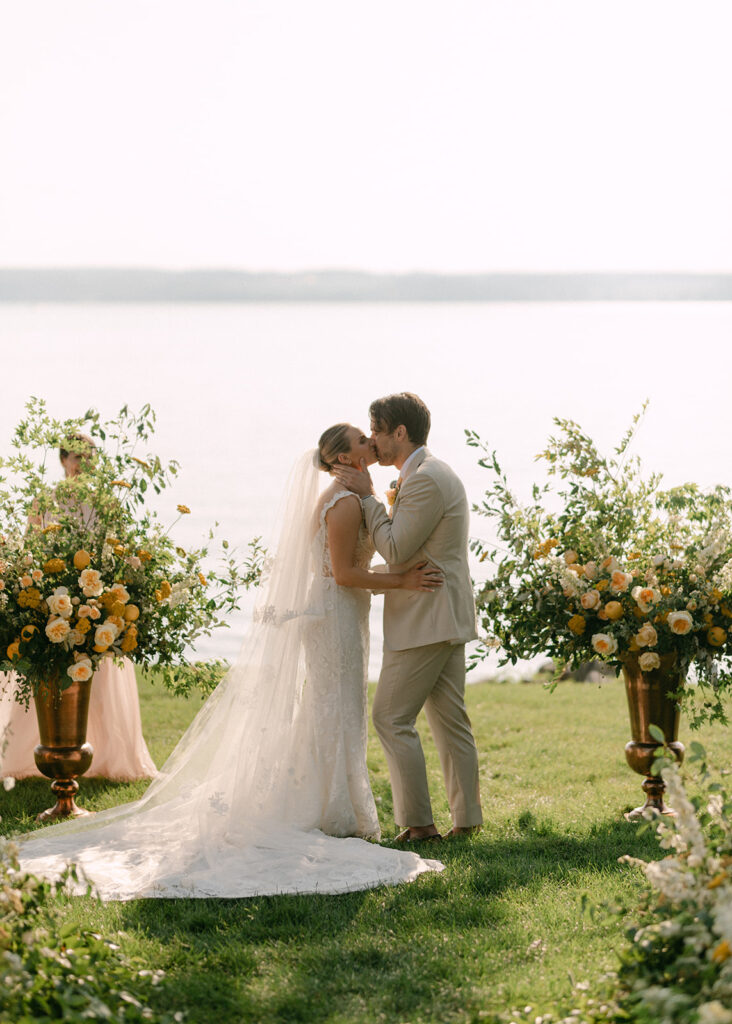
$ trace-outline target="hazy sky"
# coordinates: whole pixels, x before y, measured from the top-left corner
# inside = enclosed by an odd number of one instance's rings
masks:
[[[361,267],[377,269],[732,269],[732,61],[732,3],[722,0],[369,0],[67,0],[5,2],[0,17],[0,265],[89,265],[232,266],[244,268]]]

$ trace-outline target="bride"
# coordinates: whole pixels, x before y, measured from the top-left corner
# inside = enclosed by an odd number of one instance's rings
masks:
[[[373,547],[362,523],[359,500],[333,482],[320,496],[319,470],[330,471],[334,465],[377,461],[372,444],[357,428],[343,423],[324,432],[316,450],[305,453],[292,470],[283,506],[280,538],[238,659],[203,707],[141,800],[90,816],[50,827],[19,838],[21,868],[42,875],[55,875],[70,860],[79,868],[78,892],[84,892],[86,878],[104,899],[155,897],[243,897],[284,893],[338,893],[413,880],[419,873],[443,867],[414,853],[383,848],[360,837],[379,838],[379,828],[366,767],[366,682],[369,588],[430,590],[442,583],[439,573],[425,564],[402,574],[370,570]]]

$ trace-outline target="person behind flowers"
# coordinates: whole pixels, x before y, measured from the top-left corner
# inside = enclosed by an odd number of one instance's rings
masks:
[[[107,657],[94,675],[90,698],[87,738],[94,751],[92,764],[86,775],[122,781],[129,781],[154,777],[157,770],[148,750],[142,731],[136,676],[132,663],[126,659],[121,665]],[[39,741],[39,733],[33,699],[27,709],[14,699],[14,681],[11,673],[0,688],[0,778],[14,778],[41,777],[32,754]],[[66,480],[72,481],[82,472],[85,460],[94,459],[95,444],[86,434],[76,433],[67,437],[66,446],[60,447],[60,460]],[[94,521],[94,510],[81,503],[75,513],[85,526],[91,527]],[[30,516],[30,528],[49,525],[41,516]]]

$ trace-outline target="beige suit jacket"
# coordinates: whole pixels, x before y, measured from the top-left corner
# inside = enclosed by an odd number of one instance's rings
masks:
[[[372,495],[362,501],[366,524],[377,550],[394,572],[406,569],[425,559],[441,570],[444,576],[444,584],[432,593],[404,590],[386,591],[384,611],[384,641],[386,650],[400,651],[440,642],[462,643],[477,637],[473,592],[468,563],[469,508],[464,486],[451,468],[424,449],[415,456],[415,467],[401,486],[390,519],[383,505]]]

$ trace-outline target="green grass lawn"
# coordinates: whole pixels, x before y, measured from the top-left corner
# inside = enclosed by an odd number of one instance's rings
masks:
[[[159,991],[162,1005],[187,1011],[188,1020],[203,1024],[237,1022],[420,1022],[485,1021],[510,1008],[531,1005],[537,1014],[554,1007],[570,1009],[572,981],[591,980],[615,964],[615,952],[624,940],[614,920],[582,913],[583,895],[593,904],[622,903],[632,910],[642,884],[639,873],[616,862],[625,852],[648,859],[661,855],[652,834],[624,821],[622,813],[642,801],[641,780],[626,767],[623,750],[629,731],[622,684],[610,682],[601,686],[564,682],[552,695],[536,684],[476,684],[467,693],[480,754],[485,831],[480,835],[424,848],[428,856],[440,856],[447,868],[442,874],[421,876],[414,884],[340,896],[268,897],[246,900],[145,901],[105,905],[83,897],[61,912],[85,921],[109,937],[122,932],[121,945],[146,967],[166,969],[167,977]],[[178,700],[143,681],[140,686],[144,730],[154,759],[160,764],[200,705],[200,699]],[[2,795],[2,833],[34,828],[34,815],[50,803],[47,782],[25,781]],[[385,837],[394,835],[387,770],[377,739],[371,738],[368,761]],[[145,787],[82,779],[80,801],[92,810],[135,798]],[[726,767],[732,758],[732,737],[723,726],[693,734],[682,726],[682,740],[701,739],[717,766]],[[450,824],[436,753],[430,741],[426,745],[437,824],[445,830]]]

